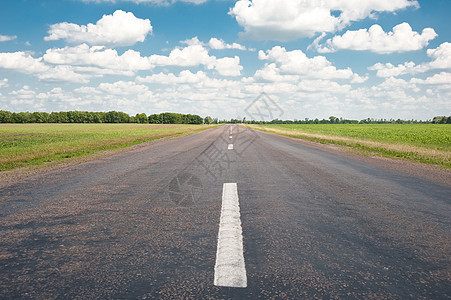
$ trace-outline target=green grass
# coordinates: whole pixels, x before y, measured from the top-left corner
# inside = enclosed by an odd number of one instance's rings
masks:
[[[0,171],[8,170],[20,167],[40,166],[50,162],[61,161],[105,151],[114,150],[164,137],[184,135],[204,130],[212,127],[199,125],[160,125],[138,124],[0,124]]]
[[[350,147],[357,150],[362,154],[369,155],[376,155],[390,157],[402,158],[425,163],[436,164],[447,168],[451,168],[451,125],[447,124],[313,124],[277,125],[270,124],[262,126],[255,126],[258,129],[294,137],[312,140],[323,143],[327,143],[338,144]]]

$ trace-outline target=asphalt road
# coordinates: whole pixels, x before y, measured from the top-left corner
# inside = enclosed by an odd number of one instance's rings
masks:
[[[293,139],[257,132],[233,125],[227,125],[188,136],[160,141],[129,151],[37,175],[0,189],[0,299],[130,298],[147,299],[159,298],[268,299],[272,298],[289,299],[337,298],[344,299],[451,299],[451,186],[380,167],[343,155],[332,153]],[[224,183],[236,183],[239,200],[247,288],[214,286],[219,227]]]

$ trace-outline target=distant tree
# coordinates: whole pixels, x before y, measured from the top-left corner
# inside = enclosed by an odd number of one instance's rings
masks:
[[[209,125],[213,123],[213,119],[209,116],[207,116],[204,118],[204,122],[202,123]]]
[[[150,116],[149,114],[148,120],[150,124],[161,124],[163,123],[162,116],[161,114],[151,114]]]
[[[12,113],[8,111],[0,110],[0,123],[12,123],[13,121],[12,117]]]
[[[451,124],[451,115],[450,117],[442,116],[437,116],[433,118],[432,123],[435,124]]]
[[[145,113],[140,113],[142,114],[136,114],[135,118],[134,116],[134,121],[137,123],[149,123],[149,120]]]

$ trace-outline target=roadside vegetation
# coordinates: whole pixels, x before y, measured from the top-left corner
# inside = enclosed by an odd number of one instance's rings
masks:
[[[20,167],[41,166],[50,162],[59,162],[104,151],[115,150],[165,137],[174,137],[201,131],[212,127],[203,125],[168,125],[134,124],[1,124],[0,129],[0,172]]]
[[[265,124],[263,125],[246,125],[259,130],[299,138],[310,140],[326,144],[336,144],[350,147],[349,149],[360,154],[372,156],[380,156],[406,159],[419,162],[438,165],[447,168],[451,168],[451,124]]]

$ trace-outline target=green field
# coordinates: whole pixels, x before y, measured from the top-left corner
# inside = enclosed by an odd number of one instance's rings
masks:
[[[299,138],[307,139],[323,143],[339,144],[350,147],[360,154],[376,156],[380,156],[402,158],[420,162],[439,165],[447,168],[451,168],[451,125],[447,124],[301,124],[277,125],[269,124],[267,125],[253,125],[254,128],[261,130]]]
[[[50,162],[65,161],[71,158],[79,157],[105,151],[114,150],[168,136],[178,136],[200,131],[211,127],[204,125],[160,125],[138,124],[0,124],[0,171],[8,170],[20,167],[41,166]]]

